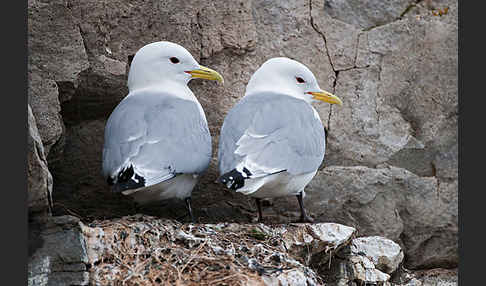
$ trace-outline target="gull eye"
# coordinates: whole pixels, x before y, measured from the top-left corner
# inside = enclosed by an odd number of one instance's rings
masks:
[[[300,77],[296,77],[297,82],[300,83],[305,83],[305,80],[304,79]]]
[[[171,57],[170,60],[173,64],[176,64],[180,62],[178,58],[176,57]]]

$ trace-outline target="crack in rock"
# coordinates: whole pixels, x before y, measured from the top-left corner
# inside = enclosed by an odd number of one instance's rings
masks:
[[[312,15],[312,0],[309,0],[309,11],[310,23],[312,27],[322,38],[324,42],[325,51],[332,69],[335,75],[333,83],[333,89],[332,93],[335,93],[339,71],[336,70],[332,61],[327,44],[327,40],[323,32],[320,31],[317,26],[314,22]],[[331,129],[332,104],[329,109],[328,120],[327,132],[329,132]]]

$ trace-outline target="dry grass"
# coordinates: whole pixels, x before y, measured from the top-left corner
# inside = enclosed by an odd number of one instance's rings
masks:
[[[163,220],[153,217],[137,215],[109,221],[93,221],[85,232],[88,242],[88,254],[91,265],[90,271],[91,283],[97,285],[263,285],[262,275],[269,277],[275,277],[299,268],[304,272],[311,271],[312,279],[320,285],[312,271],[287,254],[281,236],[275,235],[263,225],[219,224],[183,224],[170,220]]]

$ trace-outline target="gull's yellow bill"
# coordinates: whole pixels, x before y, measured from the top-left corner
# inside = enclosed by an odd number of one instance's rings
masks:
[[[200,65],[198,69],[187,71],[185,72],[191,74],[192,78],[198,78],[210,80],[214,80],[218,81],[223,84],[224,84],[224,80],[222,76],[217,72],[216,71],[206,67]]]
[[[313,97],[313,99],[320,100],[331,104],[335,104],[342,105],[342,101],[336,96],[328,92],[324,91],[320,91],[316,92],[307,92],[307,93],[312,95]]]

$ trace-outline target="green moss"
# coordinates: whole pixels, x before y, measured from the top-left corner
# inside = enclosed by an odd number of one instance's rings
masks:
[[[250,230],[248,234],[249,236],[258,240],[264,240],[266,239],[268,235],[261,231],[255,228],[251,230]]]

